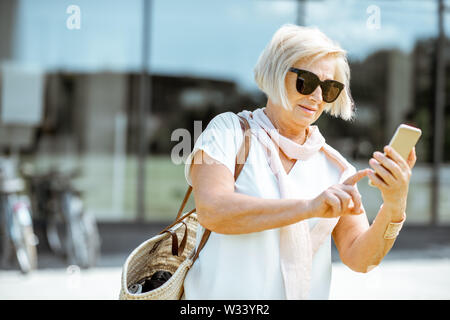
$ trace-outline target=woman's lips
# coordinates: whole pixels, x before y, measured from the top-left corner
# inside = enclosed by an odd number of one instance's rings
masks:
[[[312,115],[313,114],[318,110],[315,110],[315,109],[300,105],[298,105],[303,111],[307,113]]]

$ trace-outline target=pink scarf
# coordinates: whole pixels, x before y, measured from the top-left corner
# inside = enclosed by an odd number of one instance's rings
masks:
[[[252,133],[265,148],[269,165],[278,181],[281,198],[295,198],[291,191],[297,186],[291,186],[280,159],[278,149],[279,148],[290,158],[300,160],[307,160],[321,150],[335,163],[339,166],[342,172],[340,179],[340,183],[355,172],[354,168],[337,152],[327,145],[317,126],[310,126],[308,136],[304,144],[300,145],[293,141],[281,135],[264,112],[263,107],[252,112],[245,110],[237,114],[246,118],[250,125]],[[331,233],[340,218],[331,219],[322,219],[310,230],[308,222],[305,220],[280,228],[280,264],[285,288],[286,298],[290,300],[307,299],[309,295],[311,278],[312,261],[314,255],[322,244]]]

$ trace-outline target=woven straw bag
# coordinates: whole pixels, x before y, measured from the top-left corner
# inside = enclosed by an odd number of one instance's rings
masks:
[[[182,297],[184,290],[183,285],[187,272],[196,260],[208,239],[211,231],[206,229],[199,244],[197,251],[196,248],[196,236],[198,225],[197,217],[195,213],[195,208],[182,216],[181,214],[192,192],[192,187],[189,186],[174,222],[163,230],[157,235],[144,242],[134,249],[125,262],[122,270],[121,283],[121,289],[119,299],[124,300],[178,300]],[[157,288],[147,292],[137,294],[129,291],[129,286],[136,283],[143,278],[149,277],[157,271],[169,271],[172,275],[167,281]],[[240,122],[241,126],[244,131],[244,139],[236,158],[235,179],[236,181],[247,159],[250,146],[250,128],[246,119],[240,117]],[[178,239],[182,239],[180,243]]]

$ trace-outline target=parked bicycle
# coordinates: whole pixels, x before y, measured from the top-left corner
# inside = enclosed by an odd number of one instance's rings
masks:
[[[85,210],[81,191],[74,187],[72,180],[79,175],[79,171],[73,171],[68,173],[64,173],[56,169],[51,169],[48,173],[36,174],[32,172],[29,167],[23,167],[22,174],[27,182],[31,198],[32,208],[45,220],[46,235],[50,249],[58,255],[65,256],[70,264],[74,264],[84,268],[95,266],[100,255],[100,238],[95,218]]]
[[[25,188],[24,181],[16,176],[15,164],[12,159],[2,158],[0,161],[0,206],[2,233],[2,265],[7,268],[13,260],[17,261],[22,273],[27,273],[37,268],[37,248],[38,240],[34,232],[29,200],[25,193],[24,195]]]

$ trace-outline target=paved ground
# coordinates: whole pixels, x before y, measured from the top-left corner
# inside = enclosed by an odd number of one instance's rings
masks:
[[[340,262],[336,251],[333,247],[333,272],[330,299],[450,299],[450,228],[438,228],[408,227],[403,230],[394,247],[379,267],[366,274],[354,273]],[[111,225],[100,225],[103,242],[103,253],[97,268],[82,270],[74,266],[67,266],[64,261],[54,256],[41,244],[39,250],[39,269],[29,275],[21,275],[16,269],[0,270],[0,299],[114,299],[119,298],[121,267],[129,252],[139,243],[160,230],[160,225]]]
[[[340,263],[334,263],[330,299],[417,299],[450,299],[450,259],[384,261],[380,266],[366,274],[360,274],[353,272]],[[73,267],[67,268],[43,269],[26,276],[21,275],[18,271],[0,271],[0,299],[4,300],[9,299],[75,299],[116,300],[119,294],[121,267],[110,267],[96,268],[89,270],[80,270]]]

